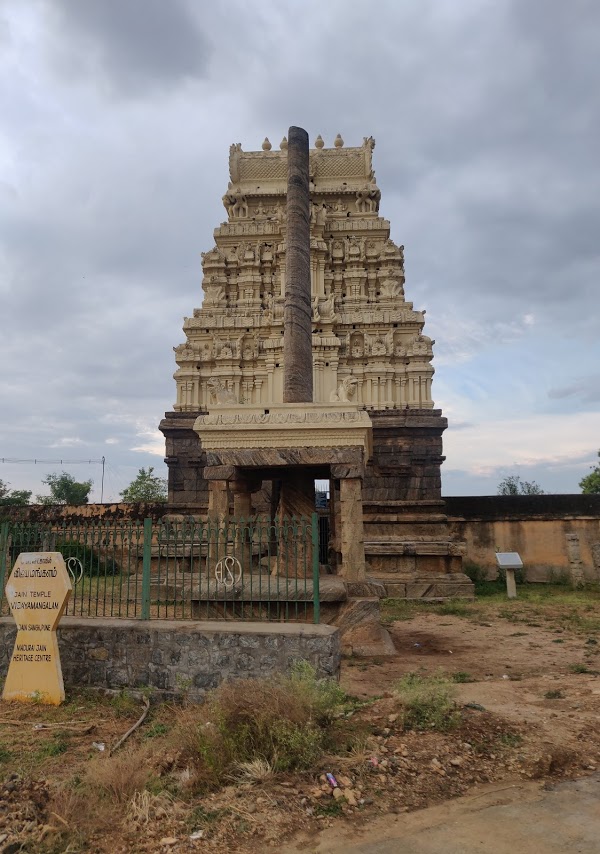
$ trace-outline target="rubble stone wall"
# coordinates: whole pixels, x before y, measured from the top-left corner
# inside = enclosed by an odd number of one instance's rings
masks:
[[[340,631],[332,626],[297,624],[261,624],[230,621],[226,624],[203,621],[191,623],[155,620],[147,621],[89,618],[64,618],[57,631],[65,687],[86,686],[113,689],[150,687],[158,697],[169,698],[185,695],[194,701],[201,701],[206,691],[225,681],[238,678],[258,678],[286,672],[295,661],[306,660],[314,666],[319,677],[339,678],[340,658]],[[16,634],[16,625],[11,617],[0,618],[0,678],[6,675]]]

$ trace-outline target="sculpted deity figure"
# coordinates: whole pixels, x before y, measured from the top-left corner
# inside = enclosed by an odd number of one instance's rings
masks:
[[[234,393],[225,387],[222,381],[219,377],[212,377],[207,381],[207,386],[213,402],[217,405],[237,403]]]
[[[239,186],[234,188],[231,182],[229,182],[227,191],[222,198],[223,203],[228,213],[229,219],[242,218],[247,218],[248,214],[248,206],[246,197],[242,192]]]
[[[419,334],[414,340],[411,345],[411,351],[413,355],[431,355],[432,350],[432,346],[435,342],[428,336],[421,334]]]
[[[269,292],[265,297],[265,319],[270,326],[273,322],[274,296]]]
[[[319,310],[319,298],[317,294],[312,301],[312,318],[313,322],[318,322],[321,318]]]
[[[386,279],[380,286],[380,297],[387,299],[392,299],[400,297],[404,295],[402,284],[394,279]]]
[[[337,389],[331,392],[330,398],[330,402],[350,402],[355,397],[358,382],[356,378],[352,376],[344,378],[338,385]]]
[[[338,319],[335,313],[335,294],[332,292],[320,306],[320,314],[324,321],[329,322],[334,322]]]
[[[205,300],[208,305],[220,306],[226,301],[226,293],[222,286],[213,284],[211,284],[204,287],[205,295]]]
[[[359,213],[372,213],[378,210],[381,197],[381,192],[373,179],[365,184],[362,189],[357,190],[355,206]]]

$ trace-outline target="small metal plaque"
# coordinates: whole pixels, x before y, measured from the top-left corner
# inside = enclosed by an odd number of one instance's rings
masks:
[[[519,569],[523,568],[523,563],[518,552],[498,552],[495,556],[498,567],[505,569]]]

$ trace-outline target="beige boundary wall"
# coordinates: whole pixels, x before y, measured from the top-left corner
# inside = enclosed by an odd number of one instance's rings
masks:
[[[522,557],[527,581],[549,581],[575,575],[580,571],[587,581],[600,582],[600,495],[557,495],[449,497],[444,499],[453,537],[466,541],[466,560],[486,568],[490,577],[496,577],[495,551],[517,551]]]

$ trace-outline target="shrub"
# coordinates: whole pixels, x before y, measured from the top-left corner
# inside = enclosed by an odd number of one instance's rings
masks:
[[[476,681],[473,676],[469,673],[464,671],[460,671],[453,673],[451,678],[454,683],[471,683]]]
[[[453,698],[455,689],[451,681],[442,674],[424,676],[409,672],[395,687],[395,693],[402,705],[403,723],[405,729],[422,729],[447,730],[457,726],[460,720],[460,715]]]
[[[487,581],[487,570],[483,567],[470,559],[465,559],[463,562],[463,571],[470,579],[475,584]]]
[[[323,753],[328,743],[328,728],[346,697],[335,682],[316,679],[315,670],[306,663],[297,664],[290,676],[261,680],[238,680],[223,684],[208,695],[204,705],[196,709],[183,709],[174,737],[184,761],[193,767],[195,776],[193,783],[199,790],[215,787],[243,767],[258,760],[278,771],[310,768]]]

